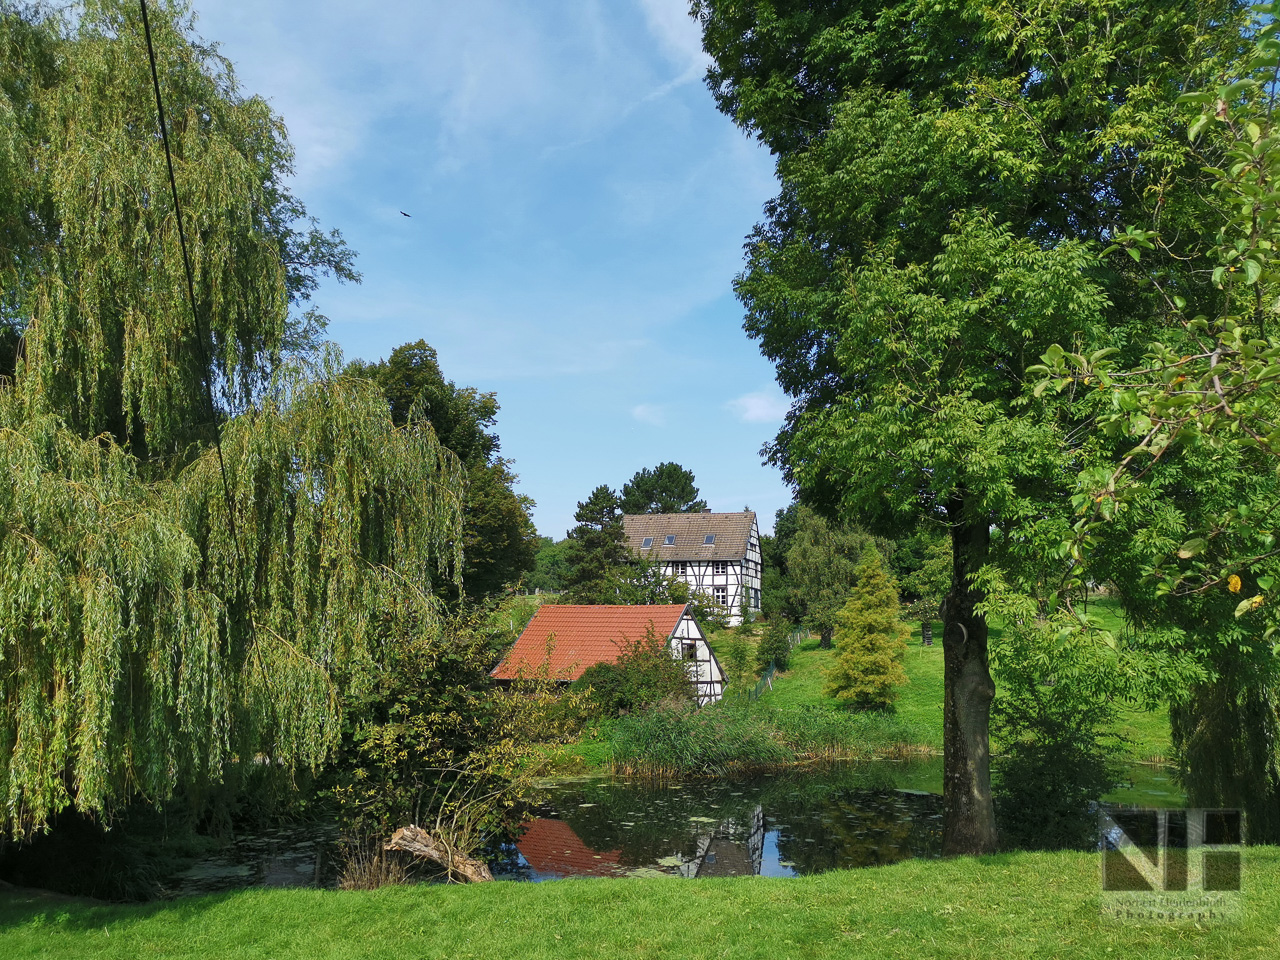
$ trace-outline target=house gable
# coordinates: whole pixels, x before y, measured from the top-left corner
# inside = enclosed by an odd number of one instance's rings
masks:
[[[684,662],[701,704],[721,698],[724,674],[695,620],[689,615],[685,604],[651,605],[563,605],[543,604],[491,676],[503,681],[544,675],[554,680],[569,682],[578,679],[586,669],[598,663],[614,663],[628,642],[642,640],[651,625],[655,635],[663,640],[674,658]]]

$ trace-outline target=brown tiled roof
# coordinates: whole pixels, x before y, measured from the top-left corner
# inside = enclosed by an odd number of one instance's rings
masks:
[[[526,822],[523,834],[515,843],[521,854],[535,871],[563,876],[580,876],[585,875],[608,876],[617,874],[622,851],[594,851],[582,841],[566,822],[542,818]]]
[[[504,659],[492,672],[493,678],[510,680],[534,675],[547,660],[548,639],[553,635],[555,640],[550,656],[549,675],[552,679],[576,680],[588,667],[601,662],[614,662],[620,654],[623,640],[642,640],[650,623],[658,637],[669,638],[681,620],[686,605],[565,605],[543,604]]]
[[[660,560],[742,560],[746,554],[748,541],[757,517],[753,511],[739,512],[655,514],[626,515],[622,519],[629,549],[643,557]],[[643,538],[653,536],[653,546],[642,549]],[[667,535],[675,535],[675,543],[669,547],[664,543]],[[715,534],[715,544],[704,544],[707,534]]]

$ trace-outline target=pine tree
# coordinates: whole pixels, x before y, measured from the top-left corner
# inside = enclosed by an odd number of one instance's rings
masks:
[[[906,649],[905,639],[907,632],[898,619],[899,604],[897,588],[887,576],[879,553],[872,547],[865,551],[857,571],[857,582],[847,602],[837,616],[836,640],[839,657],[828,677],[824,692],[844,705],[866,709],[884,709],[891,706],[897,694],[896,687],[909,682],[902,665]]]

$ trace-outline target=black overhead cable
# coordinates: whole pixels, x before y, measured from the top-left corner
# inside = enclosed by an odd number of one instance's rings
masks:
[[[195,301],[193,275],[186,241],[182,212],[177,189],[150,27],[146,0],[140,0],[140,4],[158,116],[159,127],[164,149],[184,267],[188,298],[191,310],[194,330],[203,370],[202,378],[211,422],[214,428],[214,439],[228,514],[228,522],[237,559],[243,564],[235,521],[234,507],[220,441],[220,428],[211,385],[211,364]]]

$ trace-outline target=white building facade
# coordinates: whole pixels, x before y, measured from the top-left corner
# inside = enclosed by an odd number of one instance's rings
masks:
[[[727,608],[732,626],[740,624],[743,604],[753,613],[759,613],[762,570],[758,528],[755,512],[717,513],[705,511],[698,513],[625,515],[623,521],[628,547],[638,556],[660,564],[663,572],[686,582],[691,588]]]

